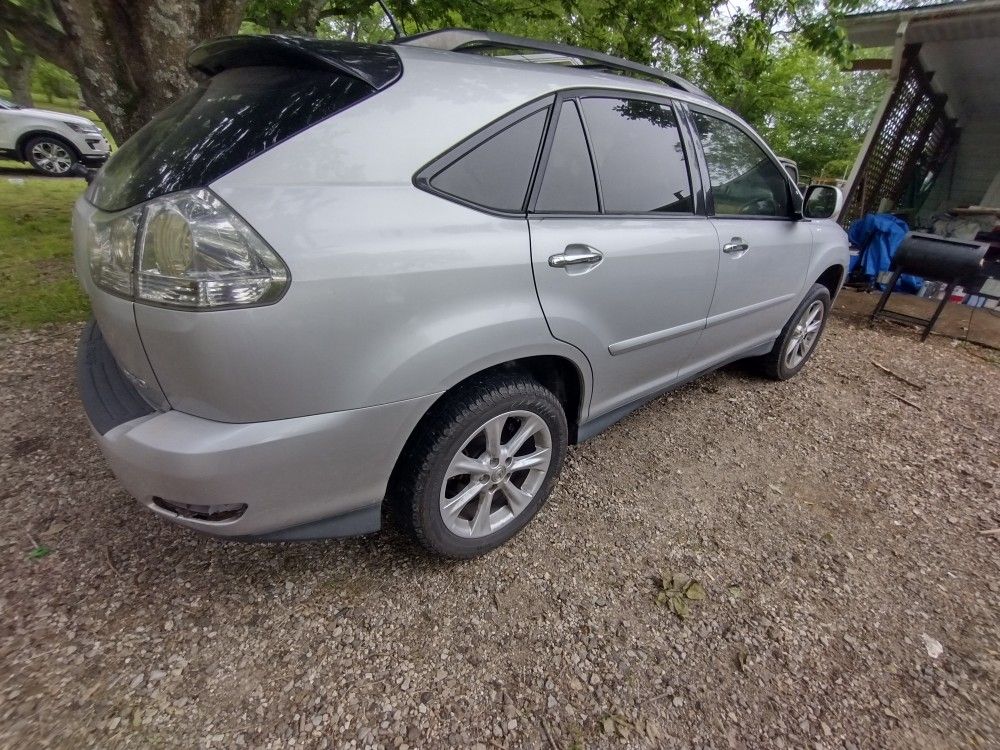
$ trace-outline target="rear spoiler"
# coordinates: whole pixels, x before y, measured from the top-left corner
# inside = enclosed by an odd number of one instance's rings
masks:
[[[273,35],[246,35],[218,38],[195,47],[188,56],[188,64],[191,69],[212,77],[227,69],[255,66],[275,66],[332,70],[362,81],[376,90],[385,89],[402,75],[402,64],[397,53],[391,47],[333,40],[324,40]]]

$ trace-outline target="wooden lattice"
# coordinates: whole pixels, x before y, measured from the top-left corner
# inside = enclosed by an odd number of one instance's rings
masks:
[[[945,97],[934,92],[930,83],[932,74],[925,73],[918,57],[919,45],[909,45],[904,52],[899,77],[846,201],[846,207],[841,217],[845,226],[865,214],[877,211],[885,198],[894,208],[904,195],[924,194],[928,176],[935,177],[957,137],[957,129],[945,113]]]

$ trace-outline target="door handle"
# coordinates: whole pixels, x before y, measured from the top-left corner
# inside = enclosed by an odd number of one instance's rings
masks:
[[[550,256],[548,262],[551,267],[558,268],[581,264],[592,264],[599,263],[604,257],[602,253],[594,248],[584,244],[569,244],[563,253]]]
[[[733,237],[729,242],[724,244],[722,249],[724,253],[739,256],[743,254],[749,250],[749,244],[739,237]]]

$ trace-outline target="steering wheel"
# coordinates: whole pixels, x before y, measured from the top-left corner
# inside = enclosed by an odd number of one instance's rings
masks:
[[[757,215],[772,216],[777,215],[777,204],[772,196],[768,196],[752,200],[742,206],[738,212],[741,215]]]

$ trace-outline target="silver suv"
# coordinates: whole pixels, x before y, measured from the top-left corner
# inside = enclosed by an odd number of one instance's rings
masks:
[[[189,60],[207,79],[121,146],[74,208],[76,267],[95,312],[80,344],[79,377],[84,405],[107,460],[126,489],[150,510],[178,524],[220,536],[259,540],[299,540],[374,532],[391,508],[431,551],[458,558],[473,557],[508,541],[538,512],[557,480],[568,446],[593,436],[657,395],[734,360],[753,357],[774,379],[792,378],[813,353],[848,262],[848,243],[832,216],[841,198],[834,188],[816,188],[803,199],[776,156],[743,121],[676,76],[599,53],[489,33],[449,30],[381,46],[276,37],[231,37],[199,46]]]

